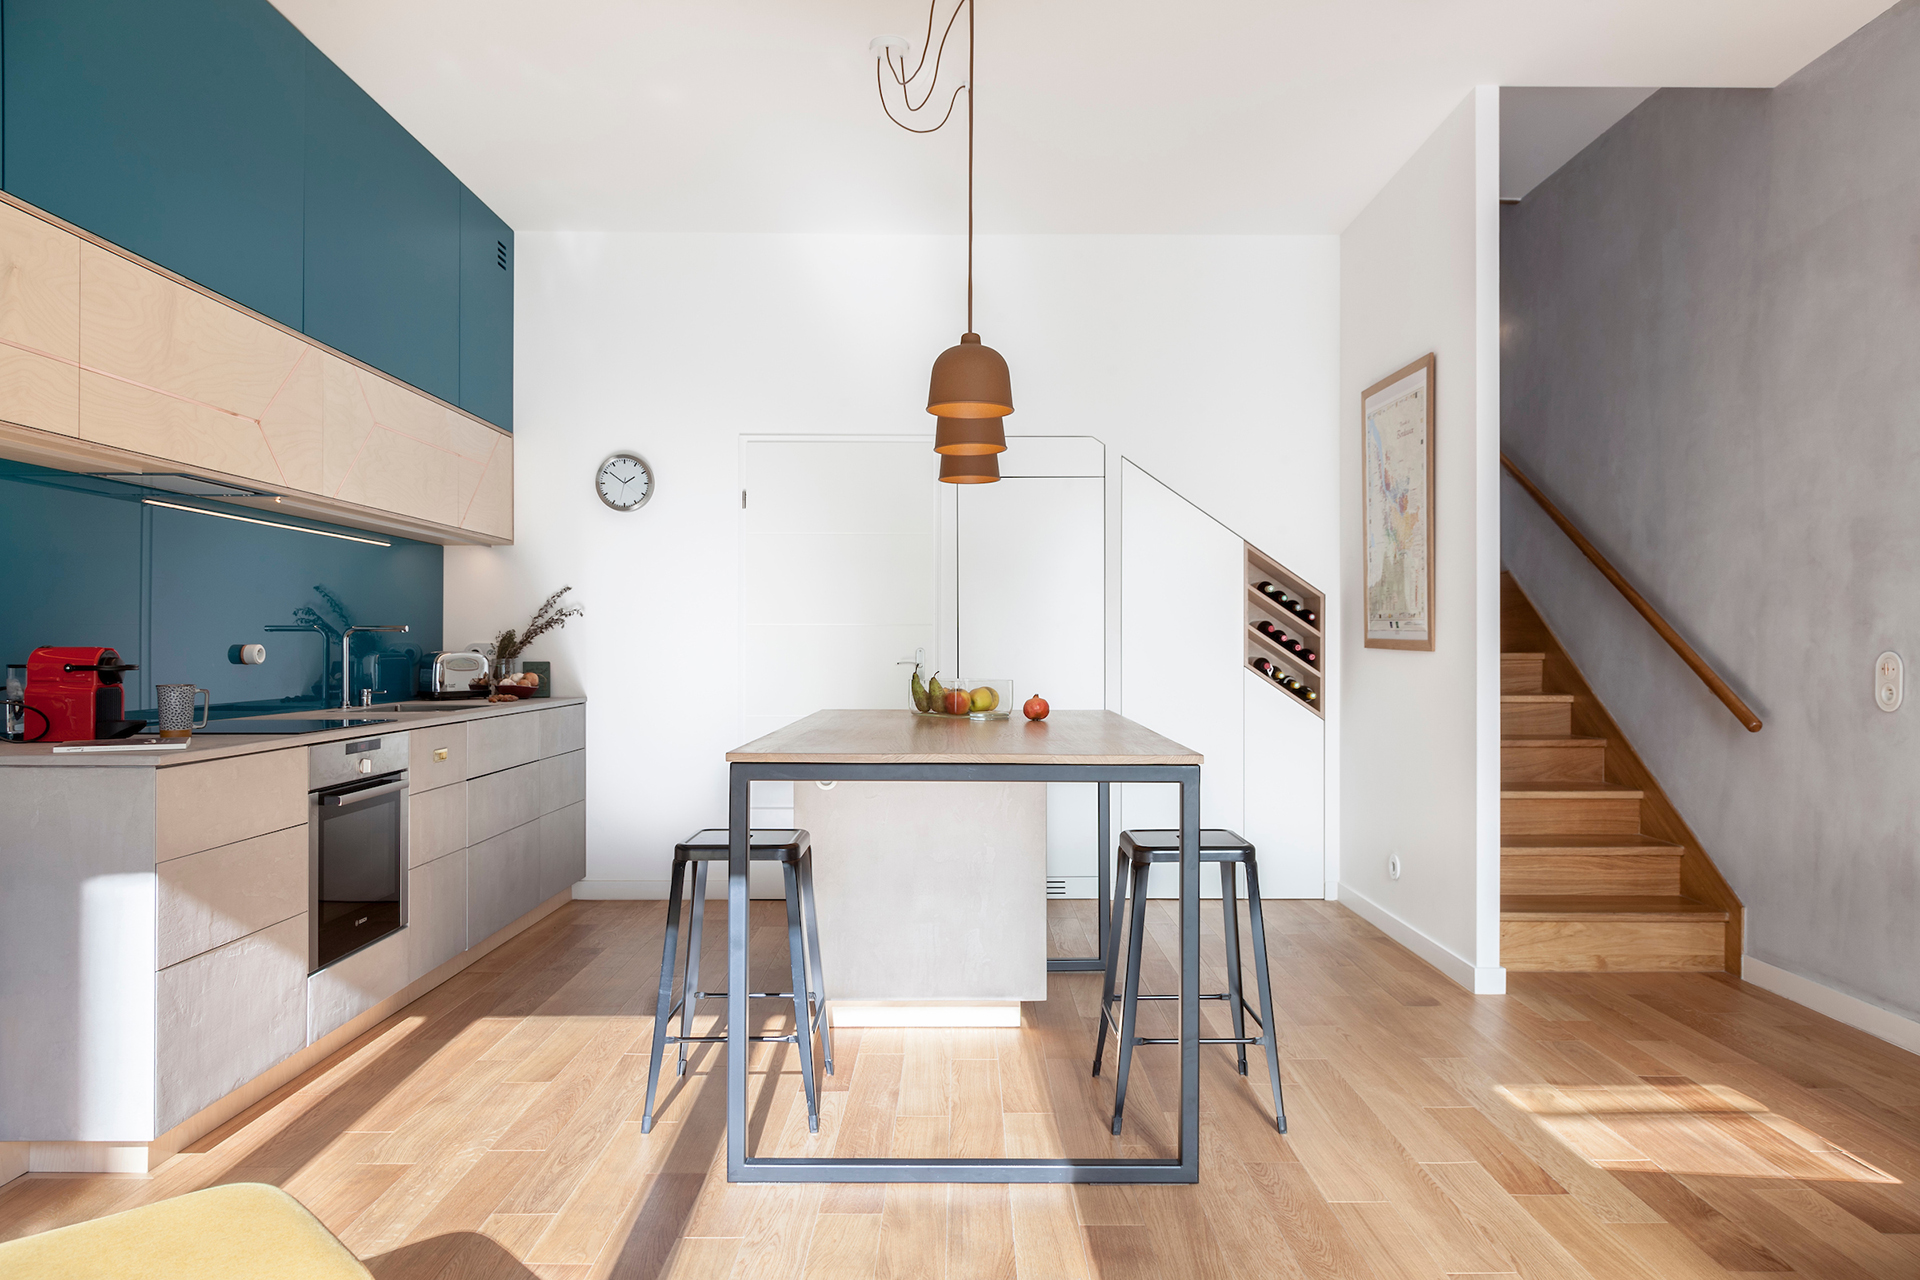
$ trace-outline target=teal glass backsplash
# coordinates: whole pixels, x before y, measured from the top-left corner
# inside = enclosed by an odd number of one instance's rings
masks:
[[[211,690],[214,703],[230,714],[339,704],[341,632],[346,625],[408,624],[409,634],[355,635],[353,689],[371,686],[383,702],[412,695],[418,656],[442,647],[443,547],[199,499],[8,462],[0,464],[0,662],[21,663],[40,645],[110,645],[141,670],[128,676],[127,708],[152,708],[155,683],[192,683]],[[146,505],[142,497],[392,542],[382,547]],[[257,643],[267,647],[264,665],[230,663],[231,646]],[[331,632],[324,646],[318,631],[266,631],[266,627],[315,623]]]

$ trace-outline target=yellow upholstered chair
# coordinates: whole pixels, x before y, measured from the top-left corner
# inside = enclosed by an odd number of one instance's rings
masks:
[[[271,1184],[242,1183],[222,1185],[95,1220],[0,1244],[0,1277],[31,1277],[35,1280],[270,1280],[371,1280],[369,1271],[293,1197]]]

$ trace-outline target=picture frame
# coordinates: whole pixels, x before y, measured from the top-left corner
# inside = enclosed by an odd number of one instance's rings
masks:
[[[1369,386],[1361,396],[1363,560],[1362,589],[1364,648],[1431,651],[1435,648],[1434,604],[1435,518],[1436,356],[1431,352]]]

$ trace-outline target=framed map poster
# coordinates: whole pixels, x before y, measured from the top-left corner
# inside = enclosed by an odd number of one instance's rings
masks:
[[[1373,385],[1363,393],[1364,647],[1431,651],[1434,647],[1433,594],[1435,411],[1435,355],[1429,354]]]

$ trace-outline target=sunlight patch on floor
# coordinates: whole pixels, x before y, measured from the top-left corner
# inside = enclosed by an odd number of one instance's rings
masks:
[[[1667,1085],[1589,1085],[1513,1084],[1497,1086],[1498,1095],[1595,1167],[1715,1176],[1888,1183],[1902,1181],[1741,1092],[1728,1086],[1689,1082]]]

